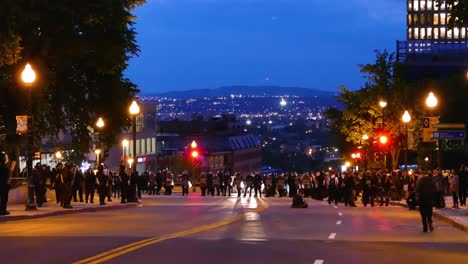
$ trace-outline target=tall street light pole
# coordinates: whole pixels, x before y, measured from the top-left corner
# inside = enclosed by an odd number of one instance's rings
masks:
[[[132,125],[133,145],[133,159],[135,162],[135,164],[132,169],[133,173],[137,172],[136,167],[137,156],[136,153],[136,120],[137,116],[140,112],[140,108],[138,104],[134,99],[129,109],[129,111],[132,117]]]
[[[100,130],[102,130],[102,129],[105,125],[104,121],[102,117],[99,117],[96,123],[96,127]],[[99,155],[101,152],[100,148],[95,150],[96,156],[96,166],[99,166]],[[104,150],[103,153],[104,155]]]
[[[404,121],[405,127],[405,149],[404,156],[405,168],[405,172],[407,172],[408,156],[408,124],[411,120],[411,117],[408,111],[406,110],[403,115],[402,118],[403,123]]]
[[[33,145],[33,122],[32,93],[32,89],[28,89],[28,115],[27,122],[28,126],[27,145],[27,170],[28,194],[28,198],[25,207],[26,211],[33,210],[37,210],[34,198],[34,182],[32,177],[33,153],[32,147]],[[21,75],[21,79],[26,87],[31,88],[36,78],[36,74],[29,63],[27,63]]]
[[[387,105],[387,101],[385,100],[380,100],[379,103],[379,105],[382,109],[382,130],[385,130],[385,109]],[[387,167],[387,155],[386,148],[384,152],[383,153],[384,159],[383,161],[385,170]]]
[[[123,153],[122,154],[123,158],[123,162],[127,161],[126,160],[126,149],[128,149],[129,143],[130,142],[126,139],[122,140],[122,149]]]
[[[426,106],[428,107],[431,112],[432,113],[435,108],[436,108],[438,104],[438,100],[436,96],[435,96],[433,92],[430,92],[427,97],[425,101]],[[442,150],[442,141],[440,140],[437,141],[438,149],[438,157],[437,164],[440,169],[442,166],[441,162]],[[430,156],[432,156],[432,147],[430,151]],[[432,157],[431,160],[432,162]]]

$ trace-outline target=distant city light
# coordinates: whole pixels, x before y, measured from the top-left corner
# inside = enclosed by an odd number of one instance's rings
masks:
[[[283,107],[287,105],[287,102],[283,99],[285,98],[282,98],[280,103],[281,104],[279,105]]]
[[[247,125],[251,125],[252,123],[252,121],[251,120],[247,120],[246,123]]]
[[[269,122],[268,120],[268,124],[272,124],[272,123],[271,119]]]

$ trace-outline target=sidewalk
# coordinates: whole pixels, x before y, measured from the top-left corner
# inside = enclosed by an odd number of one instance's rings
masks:
[[[73,208],[71,209],[64,209],[58,204],[54,201],[48,201],[48,203],[43,204],[43,207],[38,208],[34,211],[25,211],[25,204],[9,204],[7,210],[12,214],[5,216],[0,216],[0,222],[21,220],[41,218],[60,215],[73,214],[85,212],[90,212],[120,209],[137,207],[140,204],[136,203],[131,203],[121,204],[119,199],[115,199],[111,202],[106,202],[106,205],[100,206],[98,201],[95,200],[93,204],[89,204],[78,202],[72,202],[71,204]]]
[[[463,231],[468,232],[468,206],[461,206],[458,209],[452,208],[453,204],[453,201],[451,197],[445,197],[446,207],[439,209],[434,208],[433,215],[438,218],[446,222]],[[407,206],[405,201],[404,200],[400,201],[392,201],[391,203],[392,205]]]

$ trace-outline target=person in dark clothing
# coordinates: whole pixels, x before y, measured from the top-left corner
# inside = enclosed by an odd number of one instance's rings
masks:
[[[148,194],[151,195],[155,195],[156,193],[155,186],[156,188],[156,175],[154,173],[150,173],[149,175],[148,182]]]
[[[334,200],[335,205],[339,204],[338,203],[338,189],[339,181],[337,176],[333,173],[332,174],[328,180],[328,204],[331,204]]]
[[[121,164],[119,170],[119,176],[121,180],[121,203],[126,203],[128,200],[128,196],[129,182],[130,180],[129,175],[126,170],[125,165]]]
[[[202,173],[200,176],[199,181],[201,192],[201,196],[206,196],[207,184],[207,177],[205,173]]]
[[[211,194],[214,195],[213,178],[213,175],[210,171],[207,176],[207,194],[208,196],[211,192]]]
[[[156,195],[160,195],[160,192],[162,188],[163,184],[163,176],[161,172],[162,171],[158,171],[156,174]]]
[[[8,157],[5,152],[0,152],[0,215],[9,215],[10,213],[8,210],[7,212],[8,195],[10,187],[10,183],[9,178],[10,178],[8,164]]]
[[[78,170],[75,176],[72,188],[72,190],[74,202],[78,202],[78,198],[80,202],[83,202],[83,176],[81,172],[79,171]],[[78,196],[77,195],[78,192]]]
[[[182,190],[182,196],[189,195],[189,177],[187,173],[185,172],[181,175],[180,179]]]
[[[213,189],[212,196],[214,196],[216,191],[216,195],[219,196],[220,194],[220,183],[221,179],[220,179],[222,174],[219,172],[213,176]]]
[[[432,218],[432,209],[434,201],[434,196],[436,192],[436,187],[433,181],[432,173],[429,173],[428,176],[423,177],[418,180],[416,188],[416,196],[419,203],[419,209],[422,220],[423,228],[423,232],[427,232],[429,227],[429,229],[432,233],[434,230]]]
[[[241,197],[241,195],[242,185],[241,187],[242,179],[241,175],[238,171],[238,174],[237,172],[234,180],[234,183],[236,187],[238,195],[237,197]]]
[[[291,207],[294,208],[308,208],[308,205],[306,201],[305,203],[303,196],[304,198],[304,190],[300,189],[298,193],[294,195]]]
[[[173,174],[171,172],[167,172],[165,176],[165,195],[172,195],[173,182],[174,178]]]
[[[99,196],[100,205],[106,205],[105,203],[105,199],[107,195],[108,188],[108,176],[104,174],[104,169],[102,165],[98,165],[98,170],[96,174],[97,183],[97,187]]]
[[[42,167],[39,162],[35,167],[32,172],[34,185],[34,190],[36,198],[36,203],[38,207],[42,207],[44,200],[45,183],[46,179],[42,169]]]
[[[345,186],[344,193],[344,200],[345,206],[348,206],[348,204],[353,207],[357,207],[356,206],[354,202],[354,197],[353,193],[355,186],[355,180],[353,175],[351,174],[347,174],[345,177],[344,182]]]
[[[277,182],[279,197],[282,197],[287,195],[284,187],[284,178],[281,176],[280,176],[277,178]]]
[[[364,172],[362,179],[361,178],[362,194],[362,201],[365,208],[369,202],[370,204],[371,202],[371,206],[374,206],[374,198],[372,194],[371,195],[372,189],[372,181],[370,176],[368,172],[366,172],[365,174]]]
[[[76,174],[76,169],[70,161],[69,163],[67,163],[63,171],[63,175],[62,194],[62,200],[63,208],[65,208],[69,209],[74,208],[71,206],[72,194],[72,189],[73,179]]]
[[[89,200],[90,203],[94,203],[94,197],[96,185],[96,177],[92,169],[88,169],[88,170],[85,175],[86,176],[85,183],[85,201],[87,204]]]
[[[262,197],[261,188],[262,182],[263,184],[262,178],[260,174],[261,173],[257,173],[254,177],[254,183],[255,193],[254,197],[257,197],[258,194],[260,198]]]
[[[121,180],[118,174],[113,174],[112,179],[112,190],[114,199],[119,198],[120,198],[121,192],[120,193],[121,185]]]
[[[230,198],[231,194],[232,188],[232,183],[231,185],[232,180],[231,176],[228,171],[224,173],[223,182],[223,196],[224,196],[228,195]]]
[[[247,193],[248,190],[249,192],[249,197],[251,197],[253,186],[254,177],[253,176],[250,172],[245,179],[246,185],[244,193],[244,197],[246,197]]]
[[[385,174],[382,181],[382,192],[381,207],[385,202],[385,206],[387,206],[389,205],[390,197],[390,190],[392,186],[393,182],[391,177],[389,174]]]
[[[463,164],[462,163],[461,168],[458,174],[458,197],[460,202],[459,203],[460,205],[465,206],[466,204],[467,193],[468,181],[468,166],[466,166]]]

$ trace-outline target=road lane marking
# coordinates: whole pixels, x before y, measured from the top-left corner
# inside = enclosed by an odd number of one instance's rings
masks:
[[[323,264],[323,262],[325,261],[321,260],[318,259],[314,261],[314,264]]]
[[[136,250],[153,244],[167,240],[190,235],[221,227],[232,223],[242,219],[247,216],[266,210],[269,206],[266,204],[259,207],[252,211],[248,212],[229,218],[210,224],[198,227],[192,229],[171,234],[160,237],[155,237],[146,239],[113,249],[80,261],[75,262],[72,264],[82,264],[86,263],[91,264],[97,264],[117,257]]]
[[[341,225],[342,221],[337,221],[336,225],[337,223],[337,225]]]
[[[342,216],[342,213],[340,212],[337,214],[340,216]]]
[[[330,239],[335,239],[336,235],[336,233],[331,233],[329,237],[327,238]]]

